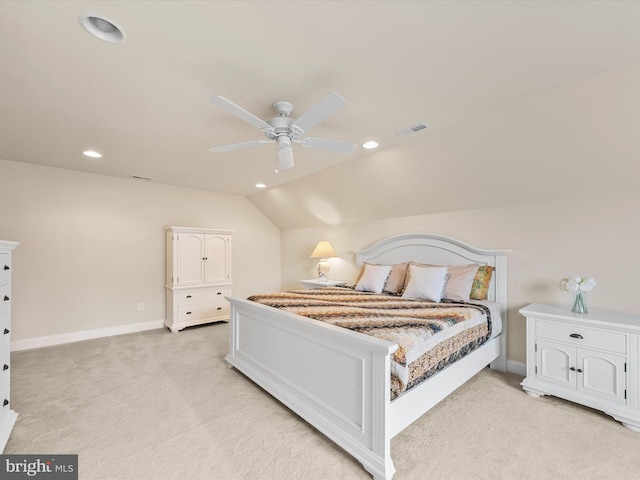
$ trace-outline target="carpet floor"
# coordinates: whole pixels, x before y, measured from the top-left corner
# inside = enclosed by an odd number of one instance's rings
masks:
[[[162,329],[12,353],[12,406],[19,415],[4,454],[78,454],[80,480],[355,480],[372,478],[357,461],[223,361],[228,349],[228,325],[223,323],[191,328],[175,334]],[[534,398],[524,394],[519,384],[522,378],[485,369],[391,441],[392,456],[397,471],[393,480],[488,479],[559,479],[640,479],[640,436],[602,413],[551,397]]]

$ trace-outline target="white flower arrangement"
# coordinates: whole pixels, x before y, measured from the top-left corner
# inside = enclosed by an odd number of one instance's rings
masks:
[[[561,285],[562,289],[574,294],[582,293],[586,293],[592,291],[597,284],[594,278],[587,278],[575,276],[572,276],[562,280]]]

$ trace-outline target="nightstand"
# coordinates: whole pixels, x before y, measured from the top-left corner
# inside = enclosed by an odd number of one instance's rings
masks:
[[[602,411],[619,421],[627,428],[640,433],[640,315],[591,309],[587,314],[573,313],[567,308],[541,304],[531,304],[519,311],[526,317],[527,375],[522,384],[524,391],[533,396],[552,395]]]
[[[341,286],[347,283],[343,281],[330,280],[326,280],[310,279],[308,280],[300,280],[300,282],[303,286],[304,289],[315,289],[319,288],[328,287]]]

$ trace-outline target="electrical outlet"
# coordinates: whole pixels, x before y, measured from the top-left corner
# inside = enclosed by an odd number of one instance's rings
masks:
[[[138,311],[143,311],[144,309],[144,303],[138,303]]]

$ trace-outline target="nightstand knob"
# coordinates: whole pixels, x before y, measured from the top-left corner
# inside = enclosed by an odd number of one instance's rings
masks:
[[[582,373],[582,370],[580,369],[575,370],[579,373]]]
[[[569,337],[579,339],[583,339],[583,336],[579,334],[575,333],[569,335],[571,336]]]
[[[570,367],[571,372],[572,371],[576,371],[576,370],[574,367]]]
[[[3,404],[3,406],[7,406],[9,403],[8,399],[4,399]]]
[[[8,301],[11,299],[9,297],[5,295],[4,297],[4,301]]]
[[[4,270],[10,270],[10,267],[8,265],[4,265]]]

